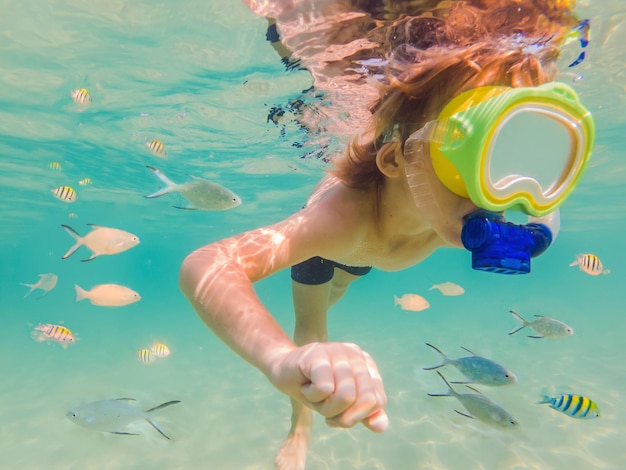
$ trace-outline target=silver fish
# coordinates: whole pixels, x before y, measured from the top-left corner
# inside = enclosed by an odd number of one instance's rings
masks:
[[[216,211],[227,210],[239,206],[242,202],[239,196],[228,189],[216,183],[205,180],[192,176],[193,180],[182,184],[177,184],[172,181],[159,170],[151,166],[147,166],[160,180],[166,184],[166,187],[147,196],[144,198],[156,198],[174,192],[180,193],[189,203],[187,207],[173,206],[180,209],[195,210],[211,210]]]
[[[44,291],[41,297],[53,289],[56,285],[58,280],[58,276],[54,274],[49,273],[45,274],[39,274],[39,280],[35,284],[19,283],[24,286],[30,287],[30,290],[25,294],[24,298],[28,297],[35,289],[40,289]]]
[[[76,240],[76,244],[71,247],[66,254],[61,257],[65,259],[72,255],[81,246],[85,246],[92,251],[92,255],[87,259],[80,261],[89,261],[101,255],[113,255],[123,252],[132,248],[140,243],[140,238],[131,233],[118,229],[98,226],[93,224],[87,224],[91,227],[91,231],[82,238],[73,228],[63,224],[61,225],[66,231],[66,232]]]
[[[464,347],[461,348],[473,355],[454,359],[449,358],[440,350],[431,344],[427,343],[425,344],[430,347],[443,356],[443,363],[437,366],[425,368],[423,370],[433,370],[451,364],[470,380],[466,382],[451,382],[455,384],[467,384],[472,383],[496,386],[510,384],[517,381],[515,374],[496,362],[477,355]]]
[[[522,322],[522,326],[510,332],[509,335],[511,335],[526,327],[529,327],[536,331],[540,335],[529,335],[528,338],[555,338],[569,336],[574,334],[573,328],[562,322],[551,318],[539,315],[534,316],[538,318],[530,323],[517,313],[511,310],[509,311],[512,314]]]
[[[461,415],[470,418],[477,419],[488,424],[504,427],[509,427],[516,426],[518,423],[508,412],[499,405],[475,389],[469,386],[466,387],[478,393],[459,393],[454,390],[440,372],[436,371],[449,388],[449,393],[445,394],[427,394],[436,397],[447,396],[456,397],[470,414],[466,414],[456,410],[455,411]]]
[[[174,404],[180,403],[179,400],[170,401],[144,411],[126,402],[135,400],[134,398],[120,398],[106,400],[96,401],[79,406],[67,412],[66,415],[70,420],[79,425],[92,430],[117,434],[136,435],[136,434],[122,431],[124,427],[143,418],[147,421],[162,435],[166,438],[170,439],[153,419],[153,414],[157,411]]]

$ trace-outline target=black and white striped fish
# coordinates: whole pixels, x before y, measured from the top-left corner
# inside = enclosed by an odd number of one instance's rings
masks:
[[[77,200],[77,196],[76,192],[72,187],[68,186],[60,186],[51,190],[51,191],[56,198],[64,202],[68,203],[72,203]]]
[[[155,139],[149,141],[147,141],[145,145],[146,145],[150,152],[155,156],[163,158],[166,157],[166,152],[164,144],[159,140]]]

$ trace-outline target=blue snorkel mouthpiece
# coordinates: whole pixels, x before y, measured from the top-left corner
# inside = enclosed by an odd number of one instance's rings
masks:
[[[530,258],[540,255],[548,248],[553,239],[553,235],[548,226],[541,223],[531,223],[520,225],[505,221],[504,217],[500,214],[484,210],[479,210],[466,216],[461,235],[463,246],[472,253],[472,269],[505,274],[525,274],[530,272]]]

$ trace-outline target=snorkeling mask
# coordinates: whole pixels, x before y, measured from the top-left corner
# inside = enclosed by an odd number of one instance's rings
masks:
[[[452,192],[471,201],[482,210],[467,216],[462,233],[463,245],[473,253],[472,265],[474,269],[511,274],[530,272],[530,257],[543,253],[553,240],[558,229],[558,214],[550,218],[574,189],[588,163],[594,139],[594,124],[590,113],[580,103],[574,90],[563,83],[549,83],[536,87],[513,88],[498,86],[487,86],[466,91],[450,101],[435,120],[429,122],[406,140],[405,148],[410,148],[415,141],[429,144],[431,162],[438,179]],[[407,159],[407,179],[417,205],[424,205],[424,183],[420,176],[419,152],[404,152]],[[505,222],[501,213],[506,210],[518,210],[541,219],[524,225]],[[552,220],[544,224],[544,215]]]

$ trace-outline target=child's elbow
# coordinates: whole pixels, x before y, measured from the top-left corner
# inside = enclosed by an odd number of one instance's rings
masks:
[[[179,288],[188,299],[192,299],[194,296],[198,286],[210,268],[211,264],[211,257],[206,247],[190,252],[182,262],[179,272]]]

